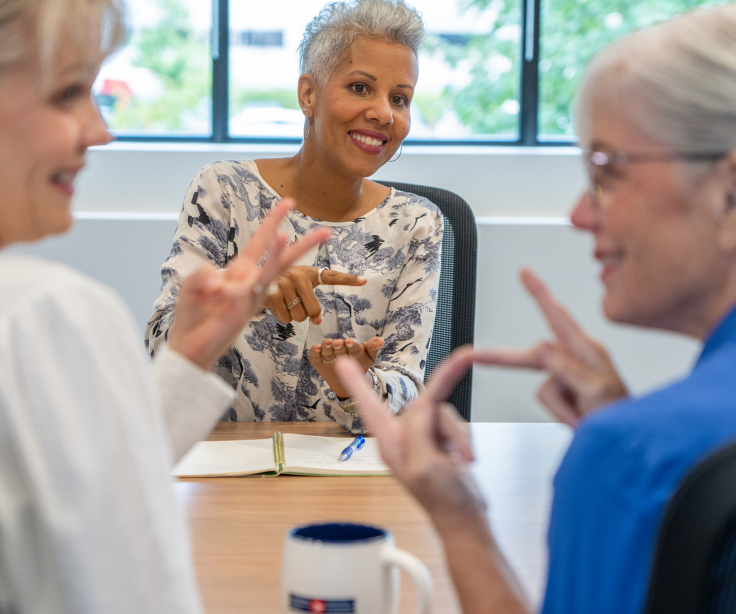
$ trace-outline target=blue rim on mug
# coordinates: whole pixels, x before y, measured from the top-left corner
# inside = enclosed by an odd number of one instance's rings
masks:
[[[386,530],[373,526],[348,523],[325,523],[323,524],[311,524],[293,528],[288,532],[288,537],[304,541],[339,544],[362,543],[386,539],[389,534]]]

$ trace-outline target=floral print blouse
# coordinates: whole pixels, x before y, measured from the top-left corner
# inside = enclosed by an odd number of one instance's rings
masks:
[[[325,338],[355,338],[364,343],[376,335],[385,338],[373,369],[379,394],[396,413],[415,399],[422,382],[434,322],[440,267],[443,218],[438,208],[426,199],[392,189],[388,198],[364,216],[348,222],[325,222],[292,210],[280,228],[293,242],[317,226],[331,226],[334,235],[324,244],[314,248],[298,264],[367,276],[367,284],[359,287],[319,285],[314,292],[324,308],[323,322],[317,326],[308,321],[284,324],[267,308],[251,321],[227,353],[219,359],[215,371],[237,391],[236,399],[224,419],[234,421],[333,421],[354,434],[364,431],[359,414],[350,406],[343,408],[332,390],[309,362],[309,348]],[[146,347],[151,357],[164,341],[175,316],[175,306],[181,281],[205,263],[225,268],[229,260],[238,254],[280,197],[262,178],[254,161],[227,161],[204,166],[189,188],[179,220],[171,253],[161,268],[162,288],[145,332]]]

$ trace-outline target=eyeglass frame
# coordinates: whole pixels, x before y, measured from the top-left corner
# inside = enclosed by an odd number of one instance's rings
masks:
[[[613,152],[598,150],[583,150],[583,160],[588,175],[590,195],[594,202],[598,202],[602,188],[596,179],[596,173],[598,169],[611,165],[618,164],[622,165],[643,162],[688,161],[692,162],[705,161],[716,161],[728,155],[731,151],[719,152],[674,152],[640,153]]]

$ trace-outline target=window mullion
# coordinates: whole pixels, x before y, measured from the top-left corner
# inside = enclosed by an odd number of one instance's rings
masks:
[[[533,146],[538,144],[537,134],[538,128],[539,57],[540,23],[540,10],[541,0],[521,0],[523,4],[522,36],[521,41],[522,51],[520,130],[520,141],[522,145]]]
[[[212,141],[217,142],[227,142],[229,138],[229,82],[229,0],[213,0],[213,13],[217,19],[217,23],[213,22],[212,85]]]

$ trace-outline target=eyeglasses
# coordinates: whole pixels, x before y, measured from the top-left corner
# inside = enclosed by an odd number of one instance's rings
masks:
[[[729,152],[706,153],[684,152],[638,153],[632,153],[586,150],[582,153],[589,180],[589,189],[592,197],[596,203],[601,193],[606,187],[605,177],[615,174],[615,166],[643,162],[696,161],[714,161],[725,157]]]

